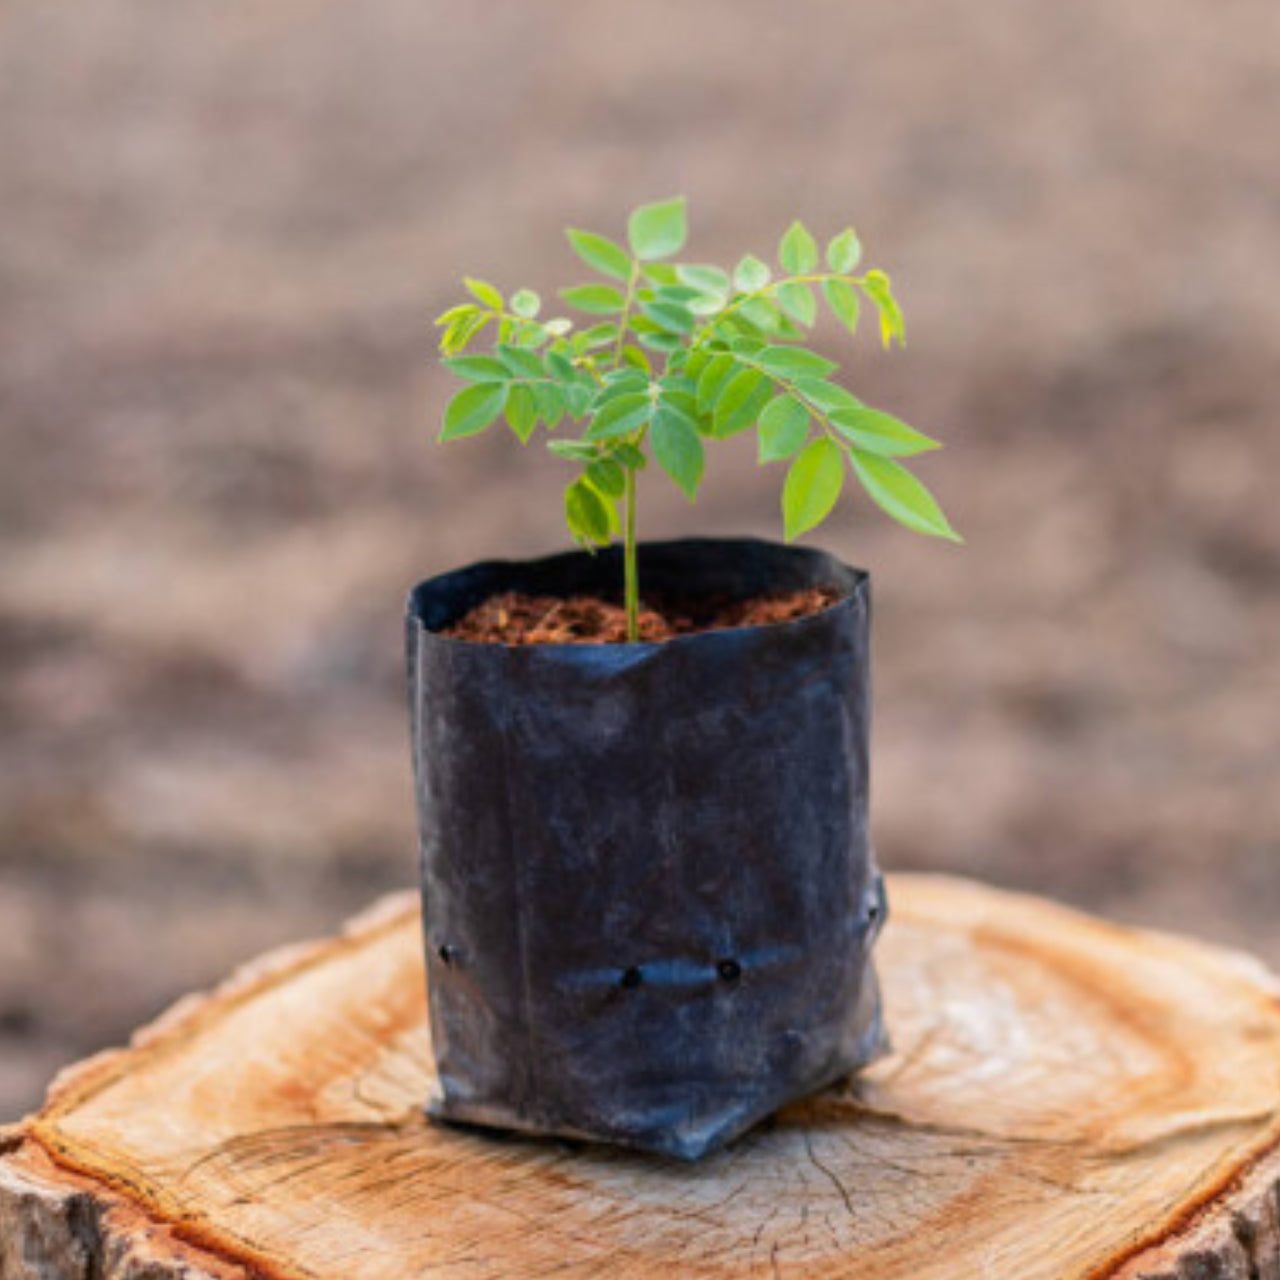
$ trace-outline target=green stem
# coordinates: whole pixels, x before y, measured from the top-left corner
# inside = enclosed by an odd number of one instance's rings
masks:
[[[631,468],[626,468],[625,505],[624,579],[627,640],[634,643],[639,640],[639,601],[636,540],[636,471]]]
[[[632,259],[631,270],[627,285],[623,308],[617,322],[618,332],[613,354],[613,364],[616,369],[620,365],[636,288],[640,277],[640,265],[638,260]]]

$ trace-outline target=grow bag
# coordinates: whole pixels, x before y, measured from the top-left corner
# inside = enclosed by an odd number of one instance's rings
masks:
[[[529,562],[486,562],[430,579],[411,592],[408,610],[408,654],[432,1036],[440,1089],[427,1106],[435,1117],[479,1125],[600,1140],[696,1160],[779,1108],[867,1062],[882,1046],[878,990],[868,956],[886,907],[867,832],[869,576],[822,553],[751,540],[687,540],[639,547],[640,581],[645,593],[742,598],[820,585],[837,589],[837,603],[802,620],[677,637],[661,643],[508,646],[447,638],[437,633],[499,591],[616,597],[622,574],[621,552],[571,553]]]

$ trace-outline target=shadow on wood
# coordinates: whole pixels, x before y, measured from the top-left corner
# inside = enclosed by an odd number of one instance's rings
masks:
[[[99,1056],[63,1074],[43,1111],[8,1133],[0,1166],[0,1279],[198,1280],[258,1276],[320,1280],[493,1280],[498,1277],[778,1277],[1045,1280],[1280,1276],[1276,1187],[1280,1179],[1280,1008],[1272,979],[1249,960],[1185,940],[1122,929],[1037,900],[946,879],[897,877],[881,965],[895,1054],[860,1076],[789,1109],[722,1155],[694,1168],[608,1150],[471,1133],[429,1125],[418,1110],[432,1080],[415,902],[407,896],[383,903],[336,939],[291,949],[254,962],[213,995],[188,998],[122,1051]]]

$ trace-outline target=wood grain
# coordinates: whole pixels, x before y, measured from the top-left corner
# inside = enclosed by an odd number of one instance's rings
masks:
[[[10,1134],[0,1164],[0,1279],[217,1280],[254,1276],[316,1280],[492,1280],[497,1277],[734,1278],[1096,1280],[1280,1278],[1280,1005],[1274,980],[1249,960],[1185,940],[1122,929],[1037,900],[951,880],[898,876],[879,962],[896,1052],[860,1077],[791,1108],[721,1156],[693,1169],[624,1153],[436,1128],[418,1112],[432,1079],[415,904],[407,897],[383,904],[335,939],[273,955],[248,967],[213,995],[186,1000],[123,1050],[88,1061],[58,1080],[43,1111]]]

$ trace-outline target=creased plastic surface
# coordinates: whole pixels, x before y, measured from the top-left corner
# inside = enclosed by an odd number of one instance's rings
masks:
[[[520,563],[486,562],[423,582],[409,597],[408,650],[432,1031],[442,1092],[429,1106],[438,1117],[489,1126],[595,1139],[696,1160],[779,1108],[863,1064],[881,1048],[879,998],[869,956],[885,912],[867,831],[869,581],[823,553],[750,540],[690,540],[640,547],[641,586],[654,593],[752,595],[822,584],[838,587],[842,599],[824,612],[794,622],[681,637],[661,644],[504,646],[449,639],[435,633],[494,592],[513,589],[556,595],[616,592],[622,569],[617,549]]]

